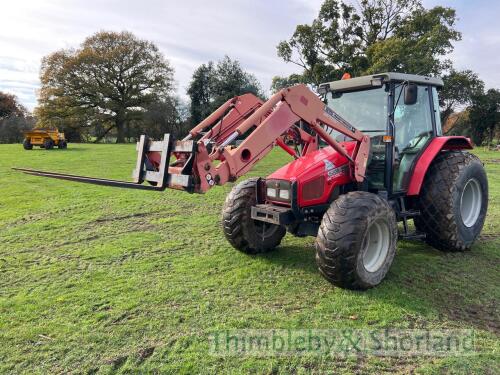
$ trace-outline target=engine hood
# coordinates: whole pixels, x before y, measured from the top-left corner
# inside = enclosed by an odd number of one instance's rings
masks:
[[[347,164],[348,160],[332,148],[329,146],[316,151],[312,152],[289,163],[277,170],[267,177],[269,179],[279,179],[288,180],[292,182],[317,175],[316,171],[321,173],[328,169],[340,167],[341,166]],[[357,142],[341,142],[340,144],[346,151],[350,155],[352,155]]]

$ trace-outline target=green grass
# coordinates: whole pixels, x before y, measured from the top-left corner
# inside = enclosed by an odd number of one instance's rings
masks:
[[[418,242],[399,242],[397,255],[386,280],[377,288],[364,292],[354,292],[332,287],[316,270],[312,237],[300,239],[287,235],[277,251],[253,257],[241,254],[230,247],[221,233],[219,221],[221,207],[230,185],[213,189],[205,195],[191,195],[176,191],[148,192],[94,186],[25,175],[9,170],[12,165],[129,180],[135,157],[133,145],[70,145],[67,151],[24,151],[20,145],[0,145],[0,373],[116,373],[137,372],[204,373],[228,372],[235,373],[381,373],[385,372],[460,373],[498,373],[500,276],[500,153],[477,151],[485,163],[490,182],[490,206],[482,237],[468,253],[444,254]],[[216,357],[209,354],[207,336],[218,330],[245,328],[255,329],[294,328],[334,329],[334,328],[475,328],[477,354],[465,357],[366,357],[343,358],[326,356],[244,357]],[[249,175],[265,175],[283,164],[287,157],[275,151],[255,168]]]

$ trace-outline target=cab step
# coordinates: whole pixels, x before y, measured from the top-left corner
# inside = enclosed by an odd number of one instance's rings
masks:
[[[409,231],[408,220],[417,217],[421,214],[419,210],[411,209],[406,210],[405,202],[404,198],[400,197],[400,210],[397,214],[398,220],[402,221],[403,225],[403,231],[399,233],[398,238],[404,240],[423,240],[426,238],[426,234],[418,231],[412,232]]]
[[[398,213],[399,218],[404,219],[408,219],[413,218],[420,215],[421,214],[419,210],[410,210],[412,209],[408,210],[402,211]]]

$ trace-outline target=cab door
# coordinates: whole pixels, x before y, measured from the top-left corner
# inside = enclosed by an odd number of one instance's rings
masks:
[[[418,85],[417,94],[417,100],[415,104],[405,104],[403,99],[404,95],[404,85],[399,85],[395,89],[394,98],[400,98],[395,107],[394,114],[395,145],[394,152],[393,189],[394,193],[407,191],[407,189],[413,166],[418,157],[427,144],[435,135],[434,118],[435,114],[431,88],[430,86]]]

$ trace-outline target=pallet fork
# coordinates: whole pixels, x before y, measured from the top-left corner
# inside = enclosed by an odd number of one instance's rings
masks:
[[[36,170],[24,168],[12,168],[12,169],[33,175],[73,181],[99,185],[135,189],[164,191],[167,187],[189,191],[192,190],[192,183],[193,177],[187,167],[183,170],[188,174],[179,174],[169,173],[169,167],[172,152],[178,153],[190,154],[189,158],[193,158],[195,153],[195,145],[194,141],[174,141],[171,135],[165,134],[163,141],[151,141],[147,136],[142,135],[136,147],[137,151],[137,159],[136,166],[132,174],[132,182],[59,173]],[[160,162],[159,167],[155,169],[151,168],[151,164],[148,158],[149,152],[154,152],[160,155]],[[142,185],[146,180],[151,185]]]

